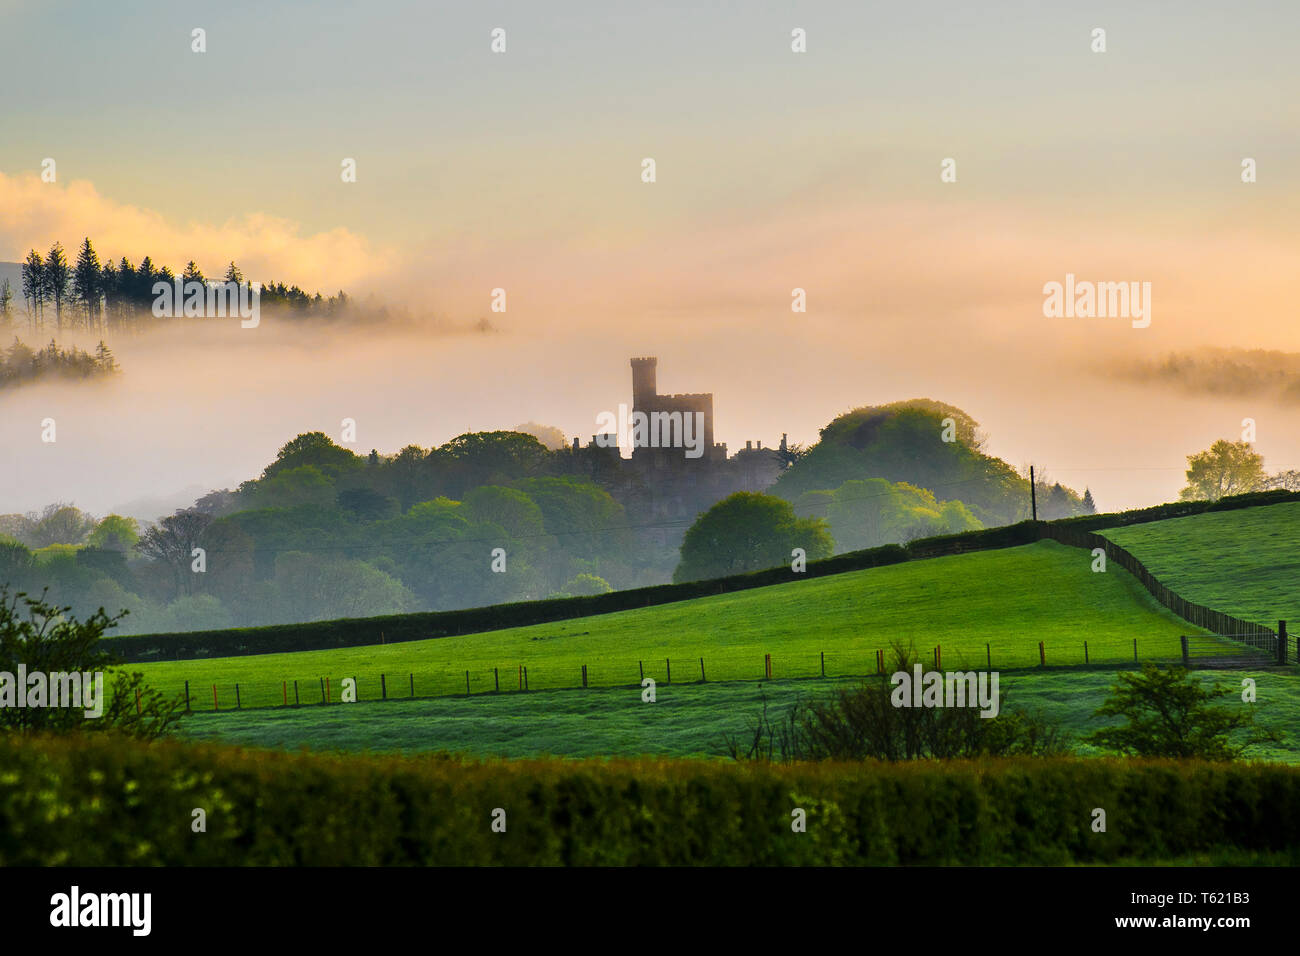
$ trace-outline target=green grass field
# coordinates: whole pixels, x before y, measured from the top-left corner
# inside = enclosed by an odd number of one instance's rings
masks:
[[[1300,626],[1300,503],[1287,503],[1166,520],[1103,531],[1103,535],[1133,553],[1160,581],[1190,601],[1274,628],[1280,619],[1293,622],[1293,629]]]
[[[519,667],[526,667],[529,690],[579,687],[584,664],[592,687],[638,684],[642,671],[660,683],[678,683],[699,682],[701,656],[708,681],[758,680],[764,676],[764,654],[772,654],[774,679],[819,676],[824,652],[827,676],[860,675],[875,671],[875,652],[900,641],[929,658],[939,645],[945,669],[984,667],[987,643],[995,669],[1038,665],[1038,641],[1044,642],[1048,665],[1083,663],[1085,640],[1091,662],[1132,661],[1134,638],[1142,659],[1179,657],[1179,635],[1195,630],[1158,605],[1127,572],[1092,573],[1090,553],[1047,541],[1035,545],[924,560],[659,606],[521,628],[382,646],[139,665],[152,685],[167,693],[181,693],[188,679],[193,709],[213,709],[213,684],[222,710],[236,707],[236,682],[243,708],[294,703],[294,680],[302,704],[321,702],[324,677],[331,700],[339,700],[340,678],[356,677],[361,700],[380,698],[382,673],[389,697],[465,694],[467,669],[471,693],[493,692],[498,667],[501,693],[519,690]]]
[[[272,748],[413,753],[443,750],[488,757],[725,757],[725,735],[742,736],[766,705],[772,718],[798,699],[813,699],[851,682],[842,678],[682,685],[658,688],[655,703],[642,702],[640,688],[607,688],[465,698],[378,702],[189,716],[181,725],[181,735],[192,739]],[[1108,722],[1092,716],[1115,680],[1115,672],[1104,670],[1003,673],[1000,684],[1009,706],[1037,712],[1065,729],[1076,741],[1076,753],[1087,756],[1096,750],[1076,740]],[[1288,733],[1281,745],[1260,747],[1251,757],[1300,764],[1300,740],[1291,733],[1300,723],[1300,674],[1289,672],[1234,672],[1202,675],[1204,680],[1239,686],[1242,676],[1254,677],[1258,685],[1257,715],[1260,725]]]

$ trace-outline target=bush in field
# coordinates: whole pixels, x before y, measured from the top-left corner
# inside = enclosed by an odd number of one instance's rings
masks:
[[[768,716],[765,701],[762,715],[752,722],[746,738],[726,737],[726,747],[733,759],[779,761],[860,760],[905,761],[923,759],[1062,755],[1068,751],[1064,737],[1057,727],[1023,711],[1005,709],[1006,695],[999,690],[997,716],[985,718],[975,706],[934,707],[896,706],[894,685],[885,679],[867,679],[855,687],[840,689],[828,699],[797,703],[774,721]],[[912,650],[894,647],[893,672],[913,674],[917,660]],[[935,668],[923,667],[923,673],[934,672]]]
[[[0,730],[18,733],[88,731],[115,731],[144,739],[162,736],[179,717],[179,701],[167,702],[161,695],[144,686],[142,674],[116,671],[117,658],[101,644],[105,631],[114,626],[121,617],[109,618],[101,609],[80,622],[65,609],[21,593],[11,597],[6,589],[0,589],[0,673],[7,675],[0,680],[14,680],[13,693],[25,693],[28,688],[16,686],[20,665],[29,675],[37,671],[47,676],[56,673],[104,673],[104,699],[102,716],[88,719],[82,707],[30,707],[0,706]]]
[[[1239,699],[1228,706],[1214,706],[1213,701],[1236,697],[1241,689],[1216,682],[1208,688],[1196,675],[1181,667],[1162,668],[1148,661],[1139,673],[1120,673],[1105,702],[1095,715],[1125,717],[1126,725],[1103,728],[1085,738],[1085,742],[1126,755],[1153,757],[1194,757],[1213,760],[1236,760],[1252,744],[1279,741],[1280,735],[1275,731],[1266,731],[1254,726],[1254,708]]]

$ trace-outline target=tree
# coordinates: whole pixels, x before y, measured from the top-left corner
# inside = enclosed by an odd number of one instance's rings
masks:
[[[229,264],[224,277],[224,281],[228,283],[233,283],[237,285],[242,285],[245,280],[243,275],[233,260]]]
[[[1086,488],[1082,504],[1083,513],[1088,514],[1096,514],[1096,507],[1095,502],[1091,494],[1090,489]]]
[[[43,273],[46,298],[54,303],[56,318],[56,327],[62,329],[61,312],[63,303],[67,297],[71,272],[61,243],[55,242],[51,248],[46,258]]]
[[[698,518],[686,534],[680,550],[681,560],[673,575],[674,582],[692,581],[789,565],[794,548],[804,548],[808,561],[828,557],[834,552],[834,542],[823,519],[797,517],[790,503],[770,495],[738,491],[715,505]]]
[[[128,552],[132,550],[139,540],[138,524],[136,519],[113,514],[104,517],[90,534],[87,542],[90,546],[109,551]]]
[[[1188,456],[1187,485],[1180,493],[1180,500],[1217,500],[1222,497],[1257,491],[1265,481],[1262,456],[1253,451],[1249,443],[1243,441],[1231,442],[1219,439],[1206,451]]]
[[[1300,471],[1294,470],[1287,470],[1274,475],[1270,476],[1260,485],[1260,490],[1271,490],[1300,491]]]
[[[34,318],[40,313],[44,300],[45,293],[44,270],[44,259],[33,249],[29,253],[21,268],[21,284],[24,301],[30,303],[28,307],[29,314]]]
[[[0,729],[22,733],[49,732],[110,731],[147,739],[161,737],[181,716],[180,699],[169,701],[143,684],[143,674],[121,672],[117,658],[101,643],[106,631],[116,625],[122,616],[108,617],[102,608],[82,621],[71,615],[70,610],[24,594],[11,595],[0,587],[0,673],[15,675],[21,666],[30,673],[55,674],[102,674],[105,699],[100,717],[86,717],[85,707],[30,707],[0,706]],[[26,693],[29,688],[10,685],[11,692]],[[4,700],[4,682],[0,679],[0,700]]]
[[[32,524],[27,543],[34,548],[41,548],[56,544],[77,545],[83,543],[96,525],[95,519],[72,505],[64,503],[55,503],[47,506],[40,514],[32,513],[27,516]]]
[[[1144,757],[1169,757],[1232,760],[1238,758],[1251,745],[1263,742],[1275,742],[1281,737],[1276,732],[1259,730],[1254,725],[1254,709],[1244,703],[1230,707],[1213,706],[1211,702],[1237,694],[1239,689],[1217,683],[1208,687],[1194,674],[1182,667],[1162,668],[1148,661],[1139,673],[1120,673],[1103,706],[1096,711],[1096,716],[1119,716],[1127,719],[1125,726],[1103,728],[1084,738],[1085,742],[1123,754]],[[1235,742],[1229,736],[1239,731],[1245,732],[1245,737]]]
[[[202,284],[206,284],[206,279],[196,264],[194,260],[190,260],[186,265],[182,277],[183,283],[196,282]]]
[[[515,426],[514,431],[519,433],[533,436],[549,450],[554,451],[568,447],[568,442],[565,433],[557,427],[533,422],[529,422]]]
[[[0,321],[7,325],[11,321],[13,293],[9,279],[6,277],[0,285]]]
[[[212,520],[212,516],[195,509],[181,509],[151,527],[142,535],[137,546],[138,552],[146,557],[161,561],[171,569],[177,589],[189,594],[193,591],[193,575],[190,571],[194,548],[198,547],[203,532]]]
[[[85,310],[87,329],[96,325],[100,309],[100,302],[103,290],[102,266],[90,240],[87,236],[79,251],[76,263],[72,273],[73,299],[80,303]]]

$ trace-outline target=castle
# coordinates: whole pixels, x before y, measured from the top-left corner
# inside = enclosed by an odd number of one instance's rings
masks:
[[[762,491],[771,486],[786,465],[786,438],[777,450],[747,441],[745,447],[729,457],[726,443],[714,443],[713,393],[658,394],[656,357],[632,357],[632,423],[646,423],[648,433],[633,430],[630,459],[620,457],[617,433],[595,434],[584,448],[576,437],[571,450],[582,471],[606,487],[623,503],[631,520],[645,529],[643,534],[660,545],[675,545],[698,515],[735,491]],[[679,442],[657,440],[661,436],[684,435],[693,440],[700,453],[694,456]]]

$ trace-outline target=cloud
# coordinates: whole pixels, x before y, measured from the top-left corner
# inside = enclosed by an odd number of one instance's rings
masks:
[[[255,211],[217,225],[200,223],[176,224],[154,211],[114,201],[100,194],[91,182],[44,183],[35,175],[12,177],[0,173],[0,206],[6,213],[0,224],[0,258],[20,262],[32,247],[43,253],[56,241],[62,242],[72,256],[83,238],[90,237],[102,259],[126,257],[136,263],[146,255],[178,271],[192,258],[207,275],[220,274],[231,259],[237,262],[245,274],[260,281],[280,281],[327,293],[343,288],[354,293],[364,278],[378,279],[393,260],[390,251],[342,227],[304,236],[298,223]]]

